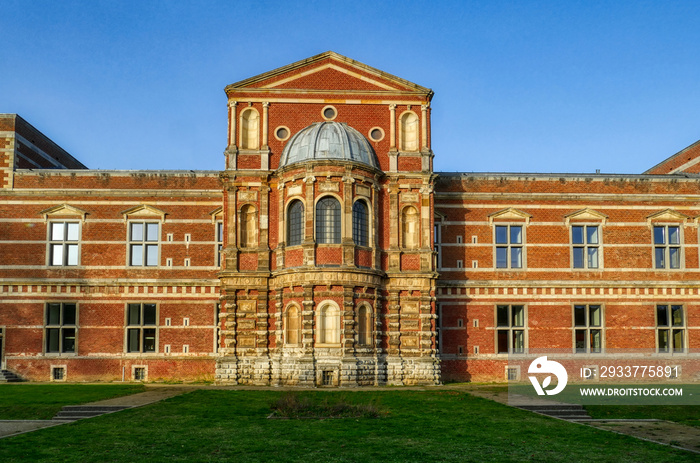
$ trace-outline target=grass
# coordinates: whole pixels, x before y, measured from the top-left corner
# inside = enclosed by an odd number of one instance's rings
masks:
[[[41,384],[0,384],[0,420],[43,420],[50,419],[65,405],[73,405],[108,399],[144,391],[145,387],[141,385],[115,385],[111,384],[97,385],[42,384]]]
[[[294,393],[288,392],[281,395],[277,400],[272,403],[270,407],[272,411],[271,417],[298,419],[303,418],[317,419],[336,418],[379,418],[387,413],[380,411],[373,403],[365,404],[349,403],[344,396],[336,397],[325,397],[321,400],[314,400],[308,396],[302,396],[298,393]]]
[[[452,390],[420,391],[304,391],[298,393],[298,400],[314,404],[343,402],[360,406],[370,404],[387,413],[379,419],[368,418],[279,420],[269,419],[271,405],[284,394],[276,391],[198,390],[153,405],[51,428],[0,440],[0,454],[5,462],[28,461],[51,461],[112,462],[142,460],[157,462],[186,461],[344,462],[351,461],[411,462],[528,461],[613,461],[617,463],[636,461],[697,461],[696,455],[632,438],[541,416]]]

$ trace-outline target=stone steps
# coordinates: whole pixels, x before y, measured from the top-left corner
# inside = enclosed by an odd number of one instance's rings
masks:
[[[91,406],[87,405],[83,406],[79,405],[73,405],[71,406],[64,406],[58,414],[52,418],[55,421],[71,421],[98,416],[108,413],[111,413],[129,408],[128,406]]]
[[[550,405],[524,405],[517,407],[519,408],[540,414],[570,421],[588,421],[592,419],[586,410],[581,405],[563,404],[552,404]]]
[[[23,379],[14,373],[8,370],[0,370],[0,383],[17,382],[21,382],[24,380]]]

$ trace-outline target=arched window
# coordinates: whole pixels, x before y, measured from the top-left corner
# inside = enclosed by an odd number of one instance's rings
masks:
[[[304,221],[304,208],[303,203],[299,200],[295,200],[288,206],[287,225],[287,245],[290,246],[300,245],[303,239]]]
[[[241,149],[249,149],[254,150],[259,148],[260,129],[259,128],[259,116],[257,111],[251,108],[244,110],[241,114]]]
[[[359,308],[358,317],[358,343],[363,346],[368,346],[372,345],[372,314],[371,309],[367,306],[363,306]]]
[[[367,205],[362,201],[356,201],[353,206],[353,240],[357,246],[369,246],[369,232],[368,234],[369,217]]]
[[[317,243],[341,243],[341,214],[339,201],[333,197],[329,196],[318,201],[316,208],[316,239]]]
[[[285,343],[289,345],[294,345],[299,344],[301,339],[300,332],[300,323],[299,308],[293,305],[287,309],[285,324]]]
[[[405,112],[400,119],[400,149],[403,151],[418,151],[419,129],[419,123],[418,116],[412,112]]]
[[[257,245],[256,234],[257,236],[256,217],[256,210],[254,206],[250,205],[245,205],[241,208],[239,221],[240,233],[240,247],[253,247]]]
[[[420,244],[419,233],[419,217],[416,208],[412,206],[408,206],[403,210],[401,219],[402,237],[402,247],[411,249],[418,248]]]
[[[340,320],[339,309],[333,305],[329,304],[323,304],[318,311],[317,318],[317,335],[316,339],[318,344],[340,344]]]

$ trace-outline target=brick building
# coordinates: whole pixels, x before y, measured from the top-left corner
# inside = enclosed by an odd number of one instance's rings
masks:
[[[0,359],[4,367],[32,380],[215,380],[222,383],[318,385],[435,384],[448,380],[505,380],[510,356],[536,349],[557,348],[584,362],[606,351],[624,349],[654,358],[692,359],[700,345],[699,229],[700,207],[700,147],[693,145],[640,175],[576,174],[458,174],[433,172],[430,121],[432,91],[329,51],[226,87],[229,122],[223,171],[105,171],[88,169],[15,114],[0,116]]]

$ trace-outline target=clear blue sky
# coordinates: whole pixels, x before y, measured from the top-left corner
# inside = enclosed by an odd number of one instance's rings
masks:
[[[0,82],[0,112],[19,114],[91,168],[114,169],[222,169],[226,135],[226,85],[325,51],[331,50],[433,89],[433,146],[437,171],[516,172],[589,172],[640,173],[700,138],[700,1],[586,1],[301,1],[61,1],[1,0],[0,11],[2,42]]]

